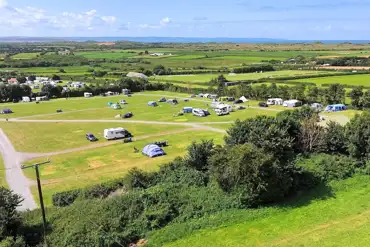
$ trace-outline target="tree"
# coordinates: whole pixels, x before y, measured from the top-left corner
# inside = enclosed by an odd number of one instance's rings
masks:
[[[142,73],[149,77],[153,75],[153,72],[147,69],[148,70],[146,70]]]
[[[314,103],[318,101],[319,95],[319,88],[318,90],[317,86],[310,86],[307,91],[306,98],[309,104],[310,103]]]
[[[363,95],[360,100],[360,105],[364,108],[370,108],[370,91],[366,91]]]
[[[334,104],[345,103],[345,90],[343,85],[339,84],[331,84],[326,91],[326,95],[327,103],[330,104]]]
[[[159,75],[163,75],[166,74],[166,68],[162,65],[158,65],[156,66],[155,66],[153,70],[153,74]]]
[[[62,87],[58,86],[56,87],[50,84],[45,84],[41,89],[41,93],[45,95],[49,98],[54,97],[60,97],[62,92]]]
[[[147,55],[149,54],[148,50],[145,50],[144,54]]]
[[[361,101],[361,99],[364,93],[363,92],[363,88],[362,86],[358,86],[358,87],[353,88],[349,94],[347,95],[351,98],[352,106],[355,108],[362,108]]]
[[[330,120],[325,129],[324,143],[325,141],[325,152],[331,154],[347,154],[347,147],[345,133],[345,127],[336,122]]]
[[[228,131],[227,129],[227,134],[224,138],[227,145],[232,146],[249,143],[253,143],[256,147],[261,148],[266,152],[271,153],[275,155],[280,158],[288,158],[293,149],[293,138],[291,138],[288,132],[288,127],[280,124],[274,117],[262,116],[258,116],[251,119],[243,120],[245,121],[236,120],[232,127]]]
[[[235,193],[245,207],[255,206],[261,203],[273,202],[279,199],[288,193],[292,185],[292,181],[291,172],[289,166],[285,167],[276,160],[273,155],[268,154],[263,150],[251,144],[238,145],[224,149],[217,150],[210,160],[211,176],[225,192]]]
[[[54,74],[53,76],[52,74],[52,80],[56,81],[59,80],[60,80],[60,76]]]
[[[25,83],[27,81],[26,77],[22,76],[18,76],[20,77],[17,77],[17,81],[21,84]]]
[[[370,112],[364,112],[360,115],[357,115],[353,118],[347,124],[345,130],[345,136],[348,142],[348,151],[351,156],[358,159],[366,159],[370,158],[370,141],[369,143],[370,137]]]
[[[214,152],[214,144],[212,140],[208,141],[209,140],[203,140],[199,143],[194,142],[187,148],[188,152],[184,159],[185,164],[200,171],[208,170],[208,160],[212,155]]]
[[[324,128],[317,123],[317,119],[315,116],[314,118],[308,119],[304,121],[303,122],[301,126],[299,138],[300,148],[304,153],[320,152],[324,147],[324,139],[325,135]]]
[[[18,229],[21,224],[21,218],[19,214],[16,209],[22,203],[23,199],[19,195],[15,194],[11,191],[3,187],[0,187],[0,241],[4,240],[8,236],[15,238],[17,234]]]

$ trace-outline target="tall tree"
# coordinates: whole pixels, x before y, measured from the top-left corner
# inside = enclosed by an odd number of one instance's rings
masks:
[[[364,93],[363,92],[363,88],[362,86],[358,86],[358,87],[353,88],[349,94],[347,95],[351,98],[352,106],[356,108],[362,108],[361,101],[361,99]]]
[[[314,103],[318,101],[319,95],[319,89],[315,86],[310,86],[307,91],[306,96],[306,100],[307,98],[308,103]]]
[[[321,126],[317,124],[317,119],[315,116],[314,118],[308,119],[302,122],[299,138],[298,137],[299,141],[301,150],[305,153],[319,152],[323,150],[324,148],[324,139],[325,135],[324,128]]]
[[[326,92],[327,103],[330,104],[334,104],[345,103],[345,90],[343,85],[339,84],[331,84],[328,88]]]
[[[349,123],[347,123],[345,131],[345,135],[348,142],[348,151],[351,156],[360,159],[366,159],[370,158],[370,141],[369,143],[370,137],[370,112],[364,112],[360,115],[357,115],[351,119]]]

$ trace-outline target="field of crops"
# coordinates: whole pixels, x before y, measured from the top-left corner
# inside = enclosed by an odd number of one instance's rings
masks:
[[[19,53],[11,57],[13,59],[31,59],[36,57],[41,53]]]
[[[133,57],[137,55],[136,52],[118,51],[94,51],[90,52],[76,52],[75,55],[78,55],[83,56],[90,59],[98,59],[102,58],[109,59],[117,59]]]

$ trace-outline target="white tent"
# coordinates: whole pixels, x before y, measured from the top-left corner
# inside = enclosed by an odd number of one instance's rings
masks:
[[[245,96],[241,96],[243,97],[240,97],[240,101],[241,99],[244,103],[247,102],[248,102],[248,100]]]

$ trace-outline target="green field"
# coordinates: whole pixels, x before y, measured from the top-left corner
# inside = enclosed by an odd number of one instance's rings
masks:
[[[60,122],[52,123],[24,123],[9,122],[5,123],[0,123],[0,127],[7,135],[18,152],[37,152],[42,153],[55,151],[59,151],[86,146],[109,142],[104,139],[103,134],[104,129],[115,127],[122,127],[128,130],[136,137],[144,136],[163,132],[172,131],[180,129],[184,129],[184,126],[170,125],[154,125],[130,123],[64,123]],[[91,143],[85,139],[85,134],[91,132],[100,140],[95,143]]]
[[[4,158],[0,157],[0,186],[7,188],[8,188],[8,187],[6,179],[6,172],[4,164],[3,159]]]
[[[198,141],[201,139],[214,139],[215,143],[221,144],[223,134],[219,133],[209,132],[201,130],[178,133],[175,135],[165,135],[156,137],[152,137],[126,144],[121,143],[95,149],[50,157],[52,164],[41,167],[41,174],[45,199],[47,204],[51,205],[51,197],[54,192],[84,187],[123,176],[128,170],[134,167],[149,171],[157,169],[159,165],[172,161],[175,157],[184,155],[186,152],[186,147],[193,141]],[[141,149],[147,144],[159,140],[168,140],[169,146],[164,148],[167,155],[151,159],[141,154],[141,152],[137,153],[132,152],[134,147]],[[29,178],[35,179],[34,171],[30,169],[30,171],[25,171]],[[35,186],[33,190],[35,197],[37,194],[37,190]],[[31,163],[45,159],[36,159],[38,160],[28,162]],[[162,132],[168,130],[165,127]]]
[[[13,59],[31,59],[36,57],[41,53],[19,53],[13,56],[10,57]]]
[[[271,72],[257,73],[237,74],[233,76],[227,75],[229,74],[224,74],[227,80],[232,81],[248,80],[269,79],[284,77],[299,76],[312,75],[329,74],[337,72],[314,71],[292,70],[287,70],[285,71],[279,71]],[[207,83],[211,80],[218,77],[220,74],[200,74],[198,75],[189,75],[159,76],[151,77],[150,80],[169,82],[202,83]]]
[[[92,74],[86,71],[89,69],[93,69],[93,67],[87,66],[66,66],[64,67],[42,67],[22,68],[13,68],[1,69],[1,71],[6,71],[10,70],[19,71],[26,73],[36,73],[39,75],[53,75],[51,74],[66,75],[70,74],[73,75],[77,75]],[[66,73],[61,73],[60,70],[64,69]]]
[[[370,74],[365,74],[361,75],[356,75],[338,76],[334,76],[318,78],[312,78],[295,80],[293,81],[314,83],[320,86],[323,84],[333,84],[337,83],[342,84],[353,86],[363,86],[370,87]]]
[[[126,51],[94,51],[90,52],[76,52],[75,55],[78,55],[83,56],[90,59],[98,59],[102,58],[109,59],[116,59],[133,57],[137,55],[137,53],[136,52],[130,53]]]
[[[329,188],[321,187],[299,198],[294,198],[290,201],[280,206],[273,206],[260,209],[234,210],[226,212],[181,224],[173,224],[151,235],[152,242],[147,246],[164,246],[168,247],[197,246],[207,247],[246,246],[334,246],[342,247],[351,246],[367,246],[370,239],[368,232],[370,228],[370,186],[368,176],[358,176],[350,179],[331,183]],[[197,231],[197,226],[203,226],[204,229]]]

